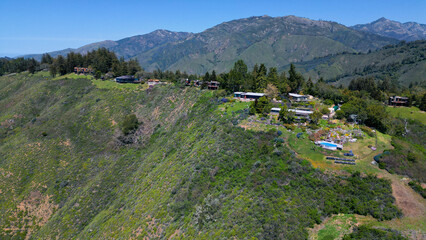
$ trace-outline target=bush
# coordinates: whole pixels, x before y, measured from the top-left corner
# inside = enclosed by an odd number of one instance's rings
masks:
[[[345,240],[358,239],[363,239],[367,240],[372,239],[381,239],[400,240],[404,240],[408,238],[403,237],[399,232],[391,230],[382,230],[371,228],[365,226],[361,226],[359,227],[354,229],[354,230],[351,234],[345,235],[343,239]]]
[[[121,125],[121,130],[124,135],[127,135],[131,133],[138,128],[139,124],[138,120],[135,114],[130,114],[126,116],[125,117]]]
[[[414,181],[410,181],[408,184],[410,187],[418,193],[424,198],[426,198],[426,189],[423,188],[419,183]]]
[[[324,102],[325,105],[331,105],[335,103],[331,100],[329,98],[328,100],[327,98]]]
[[[371,136],[369,137],[373,137],[375,136],[374,133],[371,128],[370,128],[366,126],[361,125],[360,127],[363,132],[367,133],[367,135]]]

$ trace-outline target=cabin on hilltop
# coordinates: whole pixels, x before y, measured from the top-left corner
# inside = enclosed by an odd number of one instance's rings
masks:
[[[207,86],[209,90],[217,90],[219,87],[220,83],[216,81],[212,81],[208,82]]]
[[[409,100],[409,98],[408,97],[392,96],[394,97],[390,97],[389,100],[388,104],[392,106],[408,106]]]
[[[295,102],[303,102],[308,101],[308,96],[304,95],[297,94],[293,93],[289,93],[289,97],[290,101]]]
[[[118,83],[140,83],[139,79],[136,78],[132,76],[127,75],[125,76],[116,77],[115,80]]]
[[[149,87],[150,87],[161,84],[166,84],[166,82],[163,82],[158,79],[148,79],[148,80],[147,82]]]
[[[93,73],[93,70],[90,68],[78,67],[74,67],[74,73],[77,74],[89,74]]]

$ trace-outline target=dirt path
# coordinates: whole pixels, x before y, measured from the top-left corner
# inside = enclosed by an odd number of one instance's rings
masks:
[[[380,178],[386,178],[391,180],[392,191],[394,196],[396,200],[396,205],[403,211],[404,217],[415,218],[422,217],[426,216],[426,200],[424,199],[409,186],[408,185],[408,180],[402,180],[397,177],[386,172],[382,172],[377,176]]]

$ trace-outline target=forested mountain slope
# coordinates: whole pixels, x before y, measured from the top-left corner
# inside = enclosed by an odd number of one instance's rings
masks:
[[[120,57],[127,59],[136,58],[145,70],[152,71],[158,68],[162,70],[178,70],[190,73],[203,74],[207,71],[225,72],[230,70],[235,61],[242,59],[251,67],[258,63],[264,63],[268,66],[281,68],[290,63],[311,60],[318,57],[344,52],[365,52],[379,48],[388,44],[396,44],[398,40],[362,31],[358,31],[337,23],[329,21],[317,21],[295,16],[275,17],[261,16],[235,20],[219,24],[200,33],[173,32],[165,30],[158,30],[151,33],[127,38],[116,41],[105,41],[84,46],[78,49],[68,49],[51,53],[51,56],[64,55],[72,51],[82,53],[102,47],[112,50]],[[24,57],[34,57],[40,60],[42,55],[28,55]]]
[[[367,53],[354,54],[350,53],[346,53],[328,56],[297,64],[295,64],[297,68],[305,72],[305,76],[314,79],[321,77],[330,82],[337,85],[348,85],[352,79],[360,77],[372,77],[378,80],[383,80],[387,78],[397,83],[407,87],[411,84],[425,85],[426,81],[426,40],[386,46],[379,50]]]
[[[184,70],[190,73],[202,73],[213,70],[220,72],[228,71],[237,59],[243,59],[251,67],[257,63],[262,63],[279,68],[292,62],[306,61],[318,57],[345,51],[351,52],[366,51],[397,42],[397,40],[351,29],[335,22],[321,21],[316,21],[295,16],[277,17],[262,16],[235,20],[217,25],[200,33],[196,34],[182,42],[176,43],[170,43],[137,55],[138,59],[142,66],[148,70],[153,70],[157,68],[169,70]]]
[[[214,92],[168,85],[148,90],[144,88],[98,88],[89,78],[64,76],[53,79],[43,73],[31,74],[24,73],[0,77],[0,184],[0,239],[31,237],[35,239],[111,239],[183,237],[189,239],[251,238],[264,239],[305,239],[308,235],[306,228],[320,222],[327,216],[337,213],[354,213],[372,216],[380,220],[400,217],[400,212],[395,206],[389,181],[357,173],[341,177],[314,170],[308,161],[299,159],[287,144],[277,141],[277,131],[256,132],[233,125],[244,115],[228,114],[218,109],[220,102]],[[123,120],[134,113],[139,123],[136,130]]]

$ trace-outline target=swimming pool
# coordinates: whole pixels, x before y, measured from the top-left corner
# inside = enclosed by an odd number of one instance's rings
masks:
[[[335,144],[327,142],[320,142],[320,144],[328,147],[336,147],[337,149],[337,144]]]
[[[323,148],[331,150],[343,149],[343,146],[338,144],[324,141],[318,141],[320,142],[315,142],[315,144],[318,144]]]

